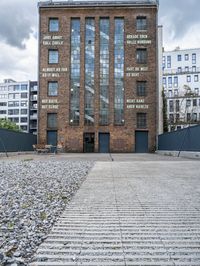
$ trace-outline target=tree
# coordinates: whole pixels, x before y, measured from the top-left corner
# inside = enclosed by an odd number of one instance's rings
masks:
[[[163,130],[164,132],[168,132],[168,125],[167,110],[167,100],[163,89],[162,91],[163,106]]]
[[[12,123],[9,119],[3,118],[4,119],[0,119],[0,128],[7,129],[15,131],[19,131],[17,132],[21,131],[17,125],[13,122]]]

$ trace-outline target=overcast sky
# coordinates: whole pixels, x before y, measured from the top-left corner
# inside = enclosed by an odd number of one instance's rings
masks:
[[[11,78],[18,81],[33,80],[37,80],[37,50],[38,46],[37,39],[38,34],[37,29],[38,14],[37,9],[37,0],[0,0],[0,78],[0,82],[7,78]],[[160,0],[159,15],[159,24],[163,26],[163,34],[165,50],[172,50],[178,46],[181,48],[196,48],[200,47],[200,18],[199,14],[200,6],[200,0]]]

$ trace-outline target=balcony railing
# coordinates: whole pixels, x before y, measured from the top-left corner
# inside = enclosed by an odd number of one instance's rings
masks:
[[[166,75],[174,75],[187,74],[191,74],[200,73],[200,67],[196,67],[195,69],[191,67],[186,70],[184,69],[170,69],[164,68],[163,70],[163,74]]]

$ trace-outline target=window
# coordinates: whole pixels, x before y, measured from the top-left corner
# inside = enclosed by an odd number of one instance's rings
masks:
[[[166,87],[166,79],[167,78],[163,77],[163,86]]]
[[[9,120],[15,123],[19,123],[19,117],[11,117],[13,118],[8,118]]]
[[[168,93],[168,97],[172,97],[172,90],[169,90]]]
[[[8,115],[19,115],[19,109],[9,109],[8,111]]]
[[[177,58],[178,61],[181,61],[182,60],[182,56],[180,55],[178,55]]]
[[[138,16],[136,20],[136,30],[147,30],[147,18],[144,16]]]
[[[199,88],[195,88],[195,94],[198,95],[199,95]]]
[[[171,68],[171,56],[167,56],[167,68]]]
[[[174,112],[174,105],[173,100],[170,100],[169,103],[169,112]]]
[[[191,114],[189,113],[187,113],[187,122],[190,122],[191,120]]]
[[[192,55],[192,64],[196,64],[196,54],[194,52]]]
[[[147,128],[147,114],[145,113],[137,113],[137,128]]]
[[[56,81],[50,81],[52,82],[48,82],[48,96],[57,96],[58,94],[58,82]]]
[[[25,99],[28,98],[28,94],[26,93],[21,93],[21,98]]]
[[[0,106],[7,106],[7,102],[0,102]]]
[[[21,86],[21,90],[27,91],[27,87],[29,87],[25,84],[22,84]]]
[[[180,113],[176,114],[176,122],[179,122],[180,118],[180,114],[178,114]]]
[[[115,63],[114,72],[114,84],[115,88],[114,93],[114,121],[115,125],[123,125],[124,123],[124,19],[122,18],[115,18],[115,26],[114,39],[115,39],[114,46],[114,65]]]
[[[70,84],[70,124],[73,125],[79,125],[80,115],[80,55],[81,51],[80,34],[80,19],[72,18],[71,21],[71,63]]]
[[[57,64],[59,59],[59,57],[58,50],[56,49],[52,50],[54,49],[52,49],[48,51],[48,63],[51,64]]]
[[[178,96],[178,89],[175,89],[174,92],[174,96]]]
[[[59,30],[59,22],[58,18],[50,18],[49,21],[49,31],[52,32],[58,32]]]
[[[186,100],[186,107],[190,107],[191,105],[191,100],[187,99],[189,100]]]
[[[6,99],[7,98],[7,94],[0,94],[0,99]]]
[[[187,65],[185,68],[185,72],[189,72],[189,67]]]
[[[5,114],[8,112],[5,110],[0,110],[0,115]]]
[[[199,76],[198,75],[194,75],[194,81],[197,82],[199,81]]]
[[[47,127],[50,128],[57,128],[57,113],[48,113],[47,116]]]
[[[28,121],[27,117],[21,117],[20,121],[22,122],[20,123],[27,123],[27,119]]]
[[[179,112],[180,110],[179,100],[176,100],[176,112]]]
[[[174,78],[174,87],[178,87],[178,77],[176,75]]]
[[[166,57],[164,55],[162,59],[162,65],[164,69],[166,66]]]
[[[193,113],[192,116],[192,120],[193,122],[197,122],[197,113]]]
[[[185,61],[188,61],[189,59],[189,54],[185,54]]]
[[[23,125],[20,126],[20,127],[22,131],[27,131],[27,126]]]
[[[27,113],[27,109],[21,109],[21,115],[26,115]]]
[[[137,49],[136,52],[136,60],[138,64],[147,64],[147,49]]]
[[[19,99],[20,98],[20,94],[18,93],[11,93],[9,94],[8,95],[8,99]]]
[[[192,72],[196,72],[196,66],[192,66]]]
[[[26,101],[21,101],[21,106],[23,107],[27,107],[28,106],[28,102]]]
[[[20,90],[20,86],[18,85],[14,85],[13,88],[14,86],[14,91],[19,91]]]
[[[191,82],[191,76],[189,74],[187,77],[187,82]]]
[[[19,101],[9,101],[8,103],[8,107],[19,107]]]
[[[172,86],[172,77],[168,77],[168,87],[171,88]]]
[[[146,96],[146,90],[147,84],[146,86],[147,82],[145,81],[137,81],[137,96]]]
[[[178,67],[177,71],[179,72],[177,73],[181,73],[182,71],[182,67]]]
[[[174,114],[169,114],[169,117],[170,123],[174,123]]]
[[[197,105],[197,99],[193,99],[193,106],[196,107]]]
[[[110,22],[109,18],[100,18],[100,100],[99,117],[99,121],[100,125],[108,125],[109,123],[109,77],[110,79],[109,71],[110,53],[109,55],[110,34]]]

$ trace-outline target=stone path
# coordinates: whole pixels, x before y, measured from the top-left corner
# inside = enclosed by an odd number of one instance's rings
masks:
[[[141,161],[134,162],[96,162],[95,166],[82,186],[62,215],[47,238],[37,251],[31,266],[75,265],[100,266],[145,266],[187,266],[200,265],[200,166],[199,161]]]

